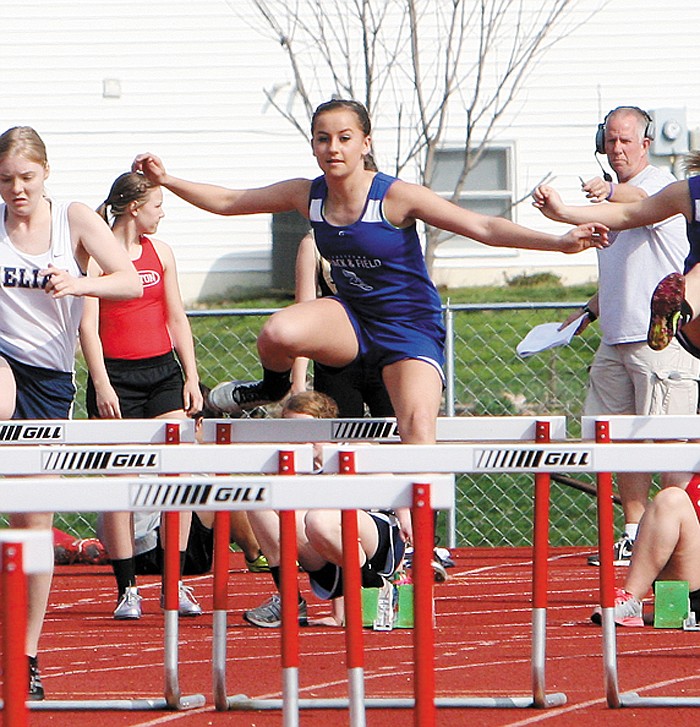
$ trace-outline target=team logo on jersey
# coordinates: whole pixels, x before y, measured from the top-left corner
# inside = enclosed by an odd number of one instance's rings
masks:
[[[37,268],[27,268],[10,266],[0,267],[0,284],[5,288],[44,289],[50,279],[51,275],[40,275],[40,270]]]
[[[215,505],[223,503],[269,503],[269,488],[266,484],[246,485],[218,485],[214,483],[187,484],[159,482],[147,484],[137,484],[132,487],[130,494],[130,501],[132,506],[151,508],[158,508],[170,506],[196,506]]]
[[[365,292],[369,292],[375,289],[370,285],[364,282],[355,272],[343,269],[342,273],[348,280],[350,285],[356,287]]]
[[[533,471],[542,468],[556,467],[563,470],[570,469],[588,469],[592,459],[592,450],[547,450],[535,448],[496,448],[475,450],[475,468],[480,471],[509,470]]]
[[[139,273],[143,287],[145,288],[154,286],[160,283],[161,277],[160,273],[158,271],[150,270],[140,270]]]
[[[396,421],[377,421],[368,420],[366,421],[337,421],[332,424],[332,437],[336,440],[367,439],[399,439],[399,433]]]
[[[19,424],[3,424],[0,428],[0,442],[7,442],[56,443],[64,440],[64,426],[59,424],[53,425]]]
[[[113,470],[122,470],[130,472],[151,472],[160,470],[159,453],[151,450],[133,451],[95,449],[85,450],[77,449],[67,450],[54,450],[43,453],[42,458],[42,470],[47,471],[69,471],[73,472],[84,471],[91,472]]]

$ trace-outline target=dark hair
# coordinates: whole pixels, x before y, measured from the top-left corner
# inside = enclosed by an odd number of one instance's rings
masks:
[[[319,105],[315,110],[312,116],[311,123],[311,134],[313,135],[318,118],[324,113],[340,109],[346,109],[353,112],[357,118],[359,126],[365,136],[371,136],[371,122],[368,111],[364,105],[358,101],[347,99],[333,99]],[[378,168],[374,159],[372,150],[364,158],[364,169],[378,172]]]
[[[151,190],[160,186],[148,180],[141,172],[125,172],[115,179],[106,199],[96,211],[108,222],[110,216],[115,219],[122,215],[131,203],[135,202],[140,206],[145,203]]]

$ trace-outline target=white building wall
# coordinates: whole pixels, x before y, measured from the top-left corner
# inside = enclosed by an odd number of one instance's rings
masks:
[[[305,139],[266,104],[262,89],[289,82],[291,75],[280,45],[256,32],[254,10],[248,0],[163,0],[108,2],[104,0],[23,0],[22,4],[0,0],[0,53],[0,129],[17,124],[34,125],[47,143],[52,170],[48,191],[58,199],[75,198],[97,207],[115,176],[127,168],[136,152],[150,150],[160,155],[174,175],[233,186],[259,186],[287,176],[313,176],[318,172]],[[593,18],[551,49],[532,72],[493,141],[515,143],[516,198],[523,195],[548,172],[556,176],[554,183],[571,201],[581,200],[577,176],[591,177],[599,172],[593,158],[593,138],[597,124],[609,109],[624,102],[648,108],[686,107],[689,128],[700,126],[700,80],[695,69],[695,34],[700,25],[700,5],[681,0],[609,0]],[[223,218],[201,212],[168,194],[159,236],[174,246],[186,301],[270,283],[270,217]],[[485,255],[441,262],[437,282],[454,284],[499,281],[521,272],[541,268],[559,271],[567,282],[595,277],[595,253],[573,256],[515,251],[507,255]],[[525,202],[516,209],[517,222],[542,229],[559,230]],[[380,165],[389,161],[391,133],[379,124],[375,134]],[[118,83],[119,97],[103,97],[103,83],[110,79]],[[578,12],[582,21],[590,14],[592,4],[582,0]],[[459,119],[454,118],[454,141],[459,141]]]

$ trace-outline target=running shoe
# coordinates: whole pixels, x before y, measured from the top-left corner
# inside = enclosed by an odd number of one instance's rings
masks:
[[[614,615],[614,619],[616,624],[627,627],[644,627],[642,602],[637,598],[623,589],[615,588]],[[591,616],[591,621],[600,626],[602,622],[602,610],[601,606],[597,606],[594,610]]]
[[[434,581],[439,583],[444,582],[448,579],[448,575],[446,570],[442,563],[437,559],[433,559],[431,562],[432,570],[433,568]]]
[[[28,656],[28,672],[29,676],[28,689],[28,701],[39,701],[44,700],[45,694],[40,675],[38,664],[38,660],[36,656]]]
[[[685,300],[685,277],[678,273],[671,273],[661,280],[655,288],[651,301],[651,315],[647,338],[649,347],[657,351],[665,349],[673,339],[680,327],[690,320],[692,312]]]
[[[446,568],[455,566],[451,558],[444,559],[438,551],[447,549],[435,548],[433,552],[433,557],[431,561],[435,582],[445,582],[449,577]],[[408,546],[406,549],[403,562],[402,567],[409,569],[412,567],[413,553],[413,546]]]
[[[194,617],[202,615],[202,608],[194,596],[192,588],[179,581],[178,584],[178,612],[180,617]],[[165,607],[165,595],[161,592],[160,601],[161,608]]]
[[[613,545],[613,565],[618,566],[629,566],[632,556],[634,541],[625,534]],[[600,567],[600,557],[598,552],[589,556],[587,561],[588,565]]]
[[[255,608],[244,612],[243,617],[247,622],[255,626],[263,628],[277,628],[281,627],[281,599],[279,594],[275,593],[261,605]],[[308,622],[307,613],[307,602],[303,599],[299,602],[298,609],[299,626],[307,626]]]
[[[253,573],[270,573],[270,566],[264,554],[260,550],[257,556],[254,560],[250,561],[246,558],[245,559],[247,570]]]
[[[127,587],[118,602],[117,606],[114,611],[113,616],[114,620],[131,620],[140,619],[142,614],[141,605],[142,598],[138,593],[137,587]]]
[[[214,409],[235,416],[240,416],[245,411],[269,404],[272,400],[264,390],[262,381],[249,382],[236,380],[229,382],[220,383],[211,390],[208,395],[208,403]]]
[[[433,553],[434,551],[434,558],[438,561],[446,568],[454,567],[455,565],[454,561],[451,556],[450,552],[447,548],[441,547],[435,547]]]

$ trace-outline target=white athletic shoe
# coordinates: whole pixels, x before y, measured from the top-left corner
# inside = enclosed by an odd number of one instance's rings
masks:
[[[202,615],[202,608],[194,596],[192,588],[179,581],[178,584],[178,612],[180,617],[194,617]],[[161,592],[160,601],[161,608],[165,607],[165,596]]]
[[[142,614],[141,605],[142,598],[138,593],[137,587],[128,587],[121,597],[114,611],[113,616],[114,620],[131,620],[140,619]]]

